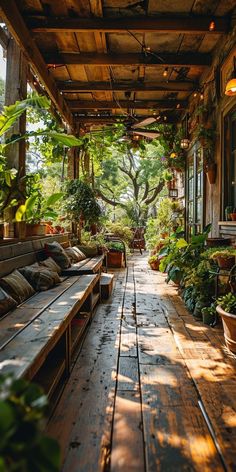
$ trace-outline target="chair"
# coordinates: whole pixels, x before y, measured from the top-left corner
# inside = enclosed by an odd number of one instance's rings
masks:
[[[139,249],[141,256],[142,254],[142,249],[145,250],[145,245],[144,232],[144,228],[142,227],[135,227],[137,228],[132,228],[133,232],[133,238],[131,242],[131,248],[133,251],[134,253],[134,249]]]

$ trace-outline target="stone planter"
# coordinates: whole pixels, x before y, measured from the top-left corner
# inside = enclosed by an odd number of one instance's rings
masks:
[[[109,251],[107,254],[107,266],[109,267],[116,268],[120,268],[124,267],[124,256],[123,252],[113,251]]]
[[[231,314],[226,312],[219,306],[216,307],[217,312],[220,316],[222,319],[224,332],[224,336],[226,345],[230,351],[236,353],[236,315]]]

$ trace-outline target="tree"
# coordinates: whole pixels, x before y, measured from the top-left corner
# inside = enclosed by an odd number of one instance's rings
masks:
[[[95,183],[97,195],[101,197],[105,202],[115,207],[121,207],[129,218],[130,222],[135,225],[144,225],[149,211],[155,204],[159,195],[163,191],[165,183],[163,175],[166,165],[162,158],[163,149],[159,142],[156,140],[151,143],[143,142],[139,144],[139,149],[135,149],[126,143],[111,146],[110,151],[112,156],[105,159],[101,164],[101,172],[99,176],[95,178]]]

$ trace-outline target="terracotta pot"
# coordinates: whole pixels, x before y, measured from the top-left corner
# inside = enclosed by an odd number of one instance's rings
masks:
[[[124,254],[121,252],[113,252],[109,251],[107,254],[107,266],[109,267],[118,268],[122,268],[124,265]]]
[[[217,168],[216,163],[215,163],[208,166],[206,166],[206,173],[209,184],[214,184],[216,180],[216,176]]]
[[[232,221],[236,221],[236,213],[231,213],[231,219]]]
[[[222,256],[217,256],[216,258],[219,268],[229,270],[235,265],[235,256],[226,257]]]
[[[156,261],[150,262],[149,264],[152,270],[157,270],[155,271],[159,270],[160,261],[158,260]]]
[[[236,315],[231,314],[226,312],[219,306],[217,306],[216,309],[217,313],[221,316],[223,324],[225,343],[229,350],[235,353],[236,353]]]

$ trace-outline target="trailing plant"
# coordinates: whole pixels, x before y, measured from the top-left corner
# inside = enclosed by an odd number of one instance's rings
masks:
[[[60,468],[60,453],[58,444],[55,440],[46,436],[43,432],[44,423],[47,404],[47,399],[42,390],[36,385],[28,382],[22,379],[14,380],[13,376],[6,376],[0,375],[0,468],[1,472],[46,472],[50,470],[52,472],[59,472]]]
[[[217,299],[217,303],[225,312],[236,315],[236,295],[230,292],[225,295],[220,297]]]

